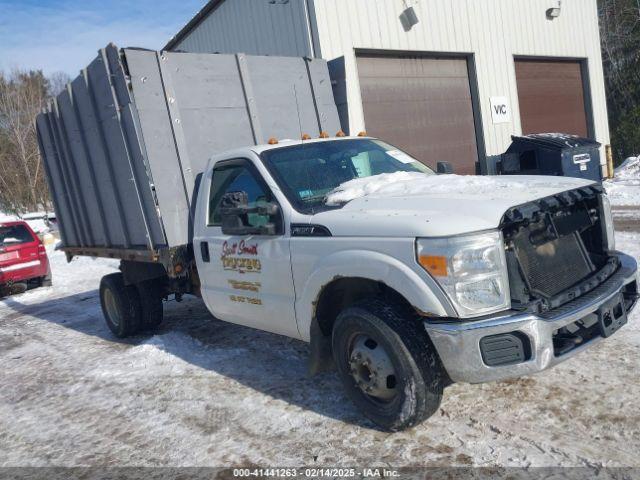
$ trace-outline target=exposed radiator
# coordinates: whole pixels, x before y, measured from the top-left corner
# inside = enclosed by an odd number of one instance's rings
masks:
[[[514,244],[517,257],[526,280],[532,292],[548,298],[554,296],[579,282],[596,270],[590,260],[578,233],[573,233],[547,242],[537,246],[533,245],[526,236],[522,236]]]

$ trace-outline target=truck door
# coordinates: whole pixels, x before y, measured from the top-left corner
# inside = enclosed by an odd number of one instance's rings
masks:
[[[299,339],[294,309],[295,297],[290,260],[290,238],[284,235],[284,220],[281,208],[276,219],[257,214],[248,214],[248,221],[251,226],[258,226],[274,220],[278,227],[275,235],[260,235],[238,236],[223,234],[219,209],[222,196],[227,193],[246,192],[250,208],[262,202],[276,202],[275,198],[259,172],[249,160],[242,159],[221,162],[211,171],[207,172],[201,187],[195,221],[194,252],[200,278],[202,296],[209,310],[219,319]]]

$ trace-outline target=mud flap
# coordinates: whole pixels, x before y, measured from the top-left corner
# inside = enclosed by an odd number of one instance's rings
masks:
[[[311,329],[310,354],[308,366],[308,376],[312,377],[318,374],[335,370],[335,366],[332,354],[331,343],[331,336],[325,337],[316,319],[314,318],[311,324]]]

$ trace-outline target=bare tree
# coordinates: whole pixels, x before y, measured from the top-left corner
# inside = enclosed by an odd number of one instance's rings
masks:
[[[640,129],[638,125],[640,118],[640,0],[598,0],[602,45],[602,50],[613,143],[614,149],[620,159],[627,155],[640,154]]]
[[[14,70],[8,76],[0,71],[0,210],[21,213],[50,207],[49,196],[39,151],[34,120],[37,114],[41,111],[52,94],[57,93],[68,78],[62,74],[57,74],[51,82],[39,71]]]

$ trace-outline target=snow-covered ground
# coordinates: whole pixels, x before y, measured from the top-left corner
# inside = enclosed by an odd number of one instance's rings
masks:
[[[615,170],[615,175],[613,179],[604,182],[605,187],[611,202],[614,207],[623,207],[633,205],[640,205],[640,156],[638,157],[631,157],[624,161],[622,165]]]
[[[550,371],[517,380],[483,385],[454,385],[446,390],[441,410],[424,424],[408,432],[390,434],[376,431],[347,400],[334,373],[310,379],[306,377],[307,346],[301,342],[216,321],[196,299],[165,305],[166,320],[158,334],[120,341],[113,337],[102,320],[96,291],[101,276],[116,269],[115,262],[82,258],[67,264],[61,252],[51,253],[55,286],[0,300],[0,466],[89,465],[227,466],[232,465],[289,466],[311,465],[464,466],[640,466],[640,381],[640,315],[637,311],[621,333]],[[640,257],[638,234],[623,233],[618,236],[618,247]]]

